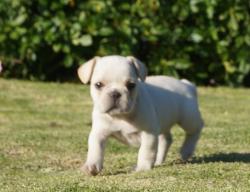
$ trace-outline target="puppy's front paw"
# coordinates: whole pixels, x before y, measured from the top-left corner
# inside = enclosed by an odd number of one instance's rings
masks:
[[[95,176],[102,170],[102,166],[101,166],[97,164],[92,164],[86,163],[81,167],[81,171],[87,174],[88,175]]]
[[[153,168],[153,165],[149,164],[144,164],[142,165],[137,165],[135,169],[136,172],[145,171],[149,170]]]

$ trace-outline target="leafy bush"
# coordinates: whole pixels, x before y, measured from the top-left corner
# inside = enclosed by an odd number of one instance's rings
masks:
[[[100,0],[61,0],[57,1],[43,0],[28,1],[24,0],[1,0],[0,5],[0,58],[4,64],[4,76],[45,80],[63,80],[75,76],[75,70],[80,63],[96,55],[108,55],[112,54],[135,55],[147,64],[150,74],[165,74],[188,78],[200,84],[206,84],[211,81],[215,81],[220,84],[238,85],[249,77],[250,67],[250,14],[250,5],[248,0],[233,0],[229,1],[217,0],[150,0],[146,1],[136,0],[108,0],[104,1]]]

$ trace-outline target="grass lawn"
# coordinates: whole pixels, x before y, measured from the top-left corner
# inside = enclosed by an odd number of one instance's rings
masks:
[[[204,129],[196,151],[196,155],[190,163],[180,165],[177,160],[179,156],[178,151],[184,136],[183,132],[178,126],[173,129],[174,142],[170,150],[165,164],[150,171],[137,173],[131,172],[131,168],[135,165],[137,157],[137,149],[126,146],[112,139],[109,140],[106,150],[104,169],[102,173],[95,177],[89,177],[82,174],[79,169],[86,156],[87,148],[87,139],[91,126],[91,109],[92,105],[87,86],[76,84],[43,83],[0,79],[0,191],[52,191],[169,191],[173,192],[178,191],[250,191],[250,90],[246,89],[218,88],[199,88],[199,98],[200,106],[206,125]]]

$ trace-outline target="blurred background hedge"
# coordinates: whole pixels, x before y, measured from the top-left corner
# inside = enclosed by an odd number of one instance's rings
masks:
[[[102,56],[111,54],[134,55],[143,61],[148,66],[150,74],[164,74],[187,78],[199,84],[242,85],[249,85],[250,69],[250,5],[249,0],[140,0],[61,0],[54,1],[47,0],[0,0],[0,58],[4,68],[2,75],[6,77],[24,78],[34,80],[71,80],[77,77],[75,71],[78,65],[96,55]]]

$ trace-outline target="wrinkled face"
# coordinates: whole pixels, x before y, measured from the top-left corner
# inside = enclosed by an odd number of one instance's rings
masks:
[[[132,111],[136,101],[138,85],[138,81],[135,69],[133,65],[129,63],[127,59],[121,57],[119,58],[107,58],[109,57],[101,59],[96,63],[91,81],[91,94],[94,104],[95,109],[100,111],[102,113],[106,113],[114,116],[117,115],[121,115],[128,114]]]

